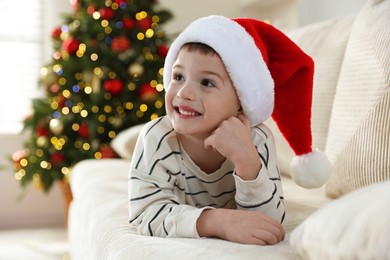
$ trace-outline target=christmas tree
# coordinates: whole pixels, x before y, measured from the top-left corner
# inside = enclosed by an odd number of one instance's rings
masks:
[[[16,178],[24,188],[30,183],[40,190],[48,191],[55,181],[67,179],[73,165],[81,160],[91,158],[112,158],[117,156],[110,146],[110,141],[123,129],[157,118],[165,113],[162,81],[163,65],[167,50],[167,38],[160,26],[171,18],[171,12],[159,9],[156,0],[71,0],[74,12],[64,16],[64,24],[52,31],[54,50],[52,61],[41,69],[40,86],[44,88],[44,97],[33,100],[33,113],[24,120],[24,131],[28,131],[29,137],[22,151],[15,152],[12,157]]]

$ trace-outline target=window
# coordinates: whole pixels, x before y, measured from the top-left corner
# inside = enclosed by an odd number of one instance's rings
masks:
[[[39,73],[43,58],[42,59],[43,10],[42,6],[43,0],[31,0],[18,2],[6,0],[0,0],[2,13],[0,16],[0,113],[0,133],[18,133],[21,129],[23,120],[31,111],[31,98],[35,97],[39,95],[39,89],[38,85]]]

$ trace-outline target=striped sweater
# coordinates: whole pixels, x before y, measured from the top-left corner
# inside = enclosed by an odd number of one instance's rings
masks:
[[[252,181],[245,181],[235,174],[233,164],[226,159],[220,169],[211,174],[206,174],[194,163],[181,146],[170,122],[167,117],[161,117],[146,124],[142,130],[136,144],[131,163],[128,185],[129,191],[129,207],[130,223],[136,226],[139,234],[163,237],[182,237],[199,238],[196,228],[196,221],[204,209],[211,208],[224,208],[252,210],[261,211],[282,223],[285,215],[285,207],[283,201],[283,192],[279,173],[276,162],[275,147],[272,133],[264,124],[252,128],[253,142],[257,149],[262,163],[262,167],[257,178]]]

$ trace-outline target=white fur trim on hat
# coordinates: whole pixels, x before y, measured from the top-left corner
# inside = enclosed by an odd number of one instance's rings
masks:
[[[172,67],[182,46],[186,43],[193,42],[197,42],[205,44],[214,49],[219,55],[224,63],[234,85],[245,116],[250,120],[252,127],[265,121],[272,114],[274,106],[274,83],[269,70],[263,58],[261,53],[250,34],[240,25],[234,21],[228,18],[220,16],[208,16],[197,20],[190,24],[176,39],[171,45],[166,58],[164,68],[164,88],[167,90],[171,81]]]
[[[298,156],[294,156],[290,164],[291,168],[292,177],[295,182],[299,185],[305,188],[316,188],[321,186],[327,181],[330,176],[331,170],[331,164],[326,155],[318,150],[314,150],[307,154],[302,155]]]

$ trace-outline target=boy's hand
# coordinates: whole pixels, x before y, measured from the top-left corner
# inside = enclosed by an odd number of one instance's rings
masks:
[[[204,144],[206,149],[211,148],[215,149],[221,154],[228,159],[235,165],[236,173],[239,176],[244,180],[251,180],[256,179],[257,176],[261,167],[261,162],[252,140],[251,129],[249,121],[243,114],[240,114],[236,117],[232,117],[222,122],[214,132],[205,140]]]
[[[215,236],[230,241],[244,244],[267,245],[273,245],[284,240],[285,232],[281,224],[268,216],[260,212],[252,211],[225,209],[212,209],[203,211],[198,220],[197,225],[198,235],[209,237]]]

